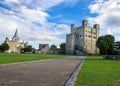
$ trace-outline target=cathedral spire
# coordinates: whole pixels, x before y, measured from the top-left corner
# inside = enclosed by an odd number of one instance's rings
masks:
[[[18,31],[17,28],[13,36],[12,40],[16,39],[17,37],[18,39]]]

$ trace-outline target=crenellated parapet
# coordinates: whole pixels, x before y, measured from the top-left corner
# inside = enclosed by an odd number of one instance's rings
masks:
[[[99,24],[94,24],[93,27],[94,28],[99,30],[100,26]]]
[[[78,52],[78,51],[82,50],[82,52],[92,54],[98,54],[99,52],[98,48],[96,46],[96,42],[99,36],[99,32],[100,26],[99,24],[94,24],[93,27],[90,27],[87,20],[83,20],[82,22],[82,26],[78,27],[74,24],[71,24],[71,33],[69,34],[67,34],[66,39],[66,53],[69,54],[75,54],[77,49],[77,54]]]

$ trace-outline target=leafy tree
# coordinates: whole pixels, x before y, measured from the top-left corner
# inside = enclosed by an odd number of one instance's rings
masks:
[[[52,49],[56,49],[57,47],[57,46],[53,44],[53,46],[52,44],[50,48]]]
[[[9,49],[9,45],[7,43],[3,43],[0,47],[0,50],[3,52]]]
[[[60,48],[65,50],[66,48],[66,43],[61,43],[60,46]]]
[[[114,43],[115,39],[114,36],[110,35],[106,35],[105,38],[107,45],[108,49],[107,47],[107,54],[113,54],[114,52]]]
[[[0,44],[0,53],[2,50],[2,46]]]
[[[24,52],[31,52],[33,49],[31,45],[26,46],[24,49],[23,47]]]
[[[100,50],[100,54],[113,54],[114,52],[114,36],[110,35],[106,35],[104,36],[100,36],[97,41],[96,44],[96,45],[99,49]]]
[[[61,50],[62,48],[62,53],[65,54],[66,50],[66,43],[61,43],[60,46]]]

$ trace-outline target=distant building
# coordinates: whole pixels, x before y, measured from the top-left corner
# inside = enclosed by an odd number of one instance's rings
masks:
[[[96,42],[99,36],[99,28],[100,28],[99,24],[96,24],[92,27],[91,28],[88,24],[88,21],[87,20],[83,20],[82,22],[82,26],[78,27],[73,24],[71,26],[71,33],[69,34],[67,34],[66,41],[66,54],[81,54],[79,55],[88,54],[99,54],[99,50],[96,46]]]
[[[47,44],[39,44],[39,49],[35,51],[35,53],[42,54],[48,54],[49,50],[49,45]]]
[[[50,46],[47,44],[39,44],[39,49],[35,50],[35,53],[38,54],[61,54],[62,50],[58,48],[54,49],[48,47]]]
[[[116,42],[114,42],[114,50],[118,53],[116,54],[120,54],[120,42],[118,41]]]
[[[59,48],[53,49],[50,48],[49,50],[49,54],[62,54],[63,51]]]
[[[21,53],[23,49],[24,48],[26,48],[24,47],[28,44],[23,42],[21,43],[20,44],[19,39],[17,29],[16,29],[15,33],[12,39],[13,40],[9,40],[7,37],[5,41],[9,46],[9,50],[5,51],[7,52],[12,53]]]

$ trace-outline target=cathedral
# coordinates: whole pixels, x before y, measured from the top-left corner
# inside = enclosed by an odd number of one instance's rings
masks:
[[[96,42],[99,36],[99,28],[100,28],[99,24],[94,24],[93,27],[91,27],[88,25],[88,21],[87,20],[83,20],[82,22],[82,26],[78,27],[73,24],[71,26],[71,33],[69,34],[67,34],[66,39],[66,54],[77,54],[81,55],[90,54],[99,54],[99,50],[96,46]]]
[[[21,44],[19,41],[18,33],[17,28],[12,38],[12,40],[11,40],[7,38],[6,38],[5,42],[9,45],[9,50],[8,50],[5,52],[12,53],[22,53],[23,51],[23,47],[24,49],[27,44],[27,43],[22,42]]]

